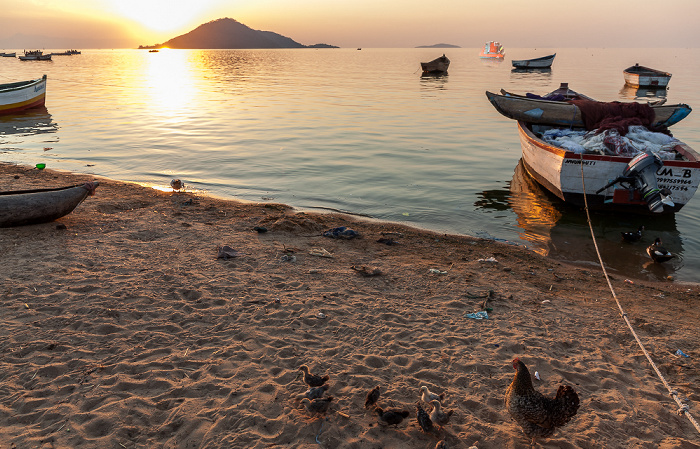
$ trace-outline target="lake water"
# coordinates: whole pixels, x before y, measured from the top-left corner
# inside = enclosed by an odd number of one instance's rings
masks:
[[[700,49],[507,49],[505,62],[479,60],[479,49],[163,50],[157,53],[135,50],[87,50],[77,56],[54,56],[50,62],[0,58],[0,83],[48,76],[46,109],[0,118],[0,161],[28,164],[46,163],[49,168],[88,173],[165,188],[173,177],[181,178],[189,188],[227,198],[285,203],[302,209],[339,210],[439,231],[507,240],[562,260],[597,263],[584,212],[565,207],[519,173],[520,146],[515,122],[497,114],[484,95],[485,90],[547,93],[566,81],[573,89],[603,101],[634,100],[637,95],[666,96],[669,103],[700,104]],[[647,217],[594,215],[591,221],[608,269],[622,276],[661,279],[672,273],[679,280],[700,282],[700,193],[676,217]],[[673,73],[667,92],[640,92],[624,86],[622,70],[636,62]],[[520,73],[511,71],[510,60],[541,56],[556,52],[557,56],[550,72]],[[674,135],[696,149],[700,149],[700,114],[696,112],[672,128]],[[666,265],[651,264],[643,250],[658,235],[678,257]],[[452,60],[447,77],[422,77],[419,65],[444,53]],[[620,242],[620,231],[635,230],[642,223],[648,228],[642,243],[631,245]]]

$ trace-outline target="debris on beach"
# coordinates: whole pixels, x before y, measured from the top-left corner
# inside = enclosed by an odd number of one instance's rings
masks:
[[[222,259],[226,260],[237,257],[238,257],[244,254],[237,251],[231,247],[227,245],[225,245],[218,248],[218,252],[217,259]]]
[[[316,256],[328,258],[333,258],[333,255],[325,249],[320,247],[314,247],[310,249],[308,253],[311,255]]]
[[[264,233],[268,232],[268,228],[267,228],[263,226],[256,226],[252,229],[255,231],[259,233]]]
[[[400,243],[390,238],[388,238],[382,237],[377,240],[378,243],[382,243],[387,245],[390,246],[397,245]]]
[[[485,263],[498,263],[497,259],[495,259],[492,255],[491,257],[478,259],[478,262]]]
[[[440,269],[431,268],[430,270],[429,268],[429,273],[433,274],[444,275],[448,274],[448,271],[438,270]]]
[[[465,314],[465,317],[473,319],[479,319],[477,320],[484,319],[488,319],[488,313],[486,310],[482,310],[477,312]]]
[[[359,237],[360,235],[356,230],[351,229],[344,226],[333,228],[324,232],[322,236],[337,239],[351,239]]]
[[[377,267],[371,268],[369,268],[365,266],[360,267],[352,266],[351,268],[356,271],[360,274],[365,277],[369,277],[378,276],[382,275],[383,273],[381,269]]]

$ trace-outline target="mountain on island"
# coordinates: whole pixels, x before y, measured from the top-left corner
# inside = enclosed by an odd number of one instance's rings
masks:
[[[228,18],[221,18],[201,25],[188,33],[173,38],[163,43],[150,46],[138,46],[142,49],[149,48],[160,48],[164,47],[178,49],[261,49],[284,48],[339,48],[325,44],[318,44],[307,46],[301,44],[289,38],[273,32],[254,30],[236,20]]]
[[[416,48],[461,48],[461,47],[457,45],[442,43],[437,44],[421,46],[417,46]]]

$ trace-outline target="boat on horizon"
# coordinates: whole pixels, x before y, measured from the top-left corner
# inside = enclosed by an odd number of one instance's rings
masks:
[[[4,53],[0,53],[0,57],[16,57],[16,52],[2,52]]]
[[[480,58],[487,59],[498,59],[503,60],[505,55],[505,51],[503,47],[499,42],[495,41],[490,41],[485,44],[480,53]]]
[[[447,73],[450,64],[450,60],[449,60],[444,53],[442,56],[435,59],[429,62],[421,62],[421,67],[424,74],[436,74]]]
[[[25,51],[23,56],[19,56],[18,58],[23,61],[34,60],[51,60],[51,54],[43,54],[43,51],[39,50]]]
[[[47,76],[43,74],[43,77],[38,79],[10,83],[0,84],[0,115],[10,114],[32,108],[44,106],[45,102]]]
[[[583,125],[583,120],[577,127],[570,122],[563,124],[532,122],[525,113],[515,118],[521,144],[523,165],[529,175],[543,187],[565,202],[580,207],[587,206],[591,209],[630,213],[657,214],[678,212],[693,197],[700,183],[700,154],[686,144],[665,134],[650,131],[648,126],[629,126],[629,117],[622,118],[613,114],[609,115],[602,114],[595,129]],[[646,113],[637,117],[641,123],[652,123],[649,112],[653,106],[636,104]],[[568,95],[589,98],[567,88]],[[558,96],[555,91],[544,96]],[[541,103],[553,100],[535,100]]]
[[[642,66],[641,67],[638,63],[633,66],[629,67],[623,71],[624,80],[627,85],[634,87],[638,87],[666,88],[672,76],[670,73]]]
[[[517,69],[534,69],[536,68],[541,69],[546,68],[550,68],[557,53],[550,55],[532,59],[522,60],[512,60],[512,66]]]

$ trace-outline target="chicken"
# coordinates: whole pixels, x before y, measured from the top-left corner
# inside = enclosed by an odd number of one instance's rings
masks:
[[[443,401],[444,397],[444,393],[443,393],[439,395],[435,393],[433,393],[425,386],[421,386],[420,389],[421,394],[421,398],[420,399],[424,402],[428,404],[433,400]]]
[[[446,412],[442,410],[440,402],[437,400],[433,400],[430,402],[433,408],[430,414],[430,419],[436,424],[441,427],[443,427],[448,423],[450,418],[453,413],[453,409]]]
[[[310,373],[309,368],[305,365],[303,365],[298,369],[304,373],[303,381],[310,387],[318,387],[322,386],[325,382],[329,380],[329,375],[321,376],[315,375]]]
[[[306,409],[310,412],[315,413],[325,413],[328,409],[331,402],[334,398],[330,396],[326,398],[319,398],[312,400],[305,398],[301,399],[301,403],[305,405]]]
[[[433,423],[428,414],[421,406],[418,402],[416,405],[417,413],[417,421],[421,429],[426,433],[430,433],[433,429]]]
[[[409,416],[410,412],[405,410],[391,409],[385,411],[380,407],[376,407],[376,412],[382,422],[389,425],[393,425],[397,427],[403,420]]]
[[[321,398],[325,392],[329,387],[329,385],[323,385],[319,387],[313,387],[309,389],[305,392],[298,395],[295,397],[298,399],[306,398],[311,400]]]
[[[367,408],[375,404],[379,398],[380,396],[380,388],[377,384],[377,386],[367,393],[365,404],[365,408]]]
[[[519,358],[515,358],[512,363],[516,373],[505,394],[505,405],[510,415],[522,428],[524,432],[531,440],[533,445],[536,437],[548,437],[552,435],[557,427],[563,426],[575,415],[579,407],[579,397],[572,387],[563,385],[558,388],[555,398],[547,398],[534,389],[529,371],[525,365]]]

